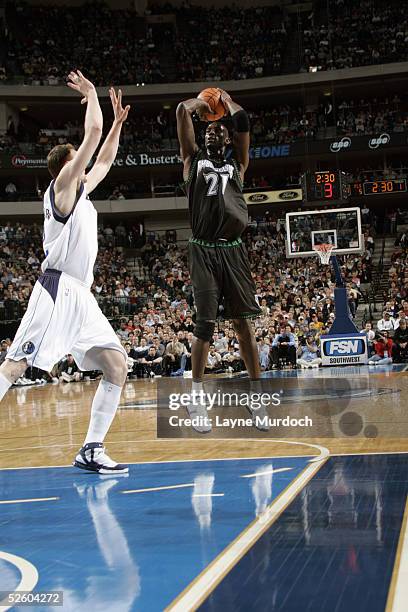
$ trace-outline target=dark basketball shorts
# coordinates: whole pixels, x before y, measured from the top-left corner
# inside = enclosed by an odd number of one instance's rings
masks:
[[[192,238],[189,243],[189,258],[190,276],[192,282],[197,319],[213,320],[217,319],[219,304],[223,301],[225,310],[222,316],[227,319],[235,319],[254,318],[260,315],[261,311],[256,299],[256,288],[251,274],[247,252],[242,240],[238,239],[230,242],[224,241],[210,242]]]

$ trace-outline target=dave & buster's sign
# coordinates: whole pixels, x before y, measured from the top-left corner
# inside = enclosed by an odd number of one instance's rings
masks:
[[[306,155],[337,154],[341,155],[345,153],[360,151],[364,152],[375,151],[379,152],[383,149],[394,147],[406,147],[408,143],[408,133],[396,133],[382,132],[381,134],[366,136],[344,136],[333,139],[313,140],[308,139],[304,141],[278,145],[270,144],[265,144],[249,147],[249,158],[254,161],[280,158],[297,157],[302,157]],[[182,161],[177,151],[147,152],[131,152],[125,155],[119,155],[113,163],[114,167],[128,168],[133,167],[150,167],[155,166],[178,165]],[[11,156],[3,155],[0,164],[2,168],[23,168],[36,169],[47,168],[47,162],[46,157],[16,154]],[[227,153],[227,157],[231,156],[231,151]]]
[[[145,152],[139,153],[130,153],[125,156],[118,156],[113,163],[113,167],[124,167],[166,165],[172,165],[181,163],[181,159],[179,155],[174,152],[164,152],[157,153],[149,153]],[[44,157],[33,157],[23,154],[16,154],[11,157],[4,157],[2,167],[23,168],[32,168],[36,169],[43,168],[47,168],[47,159]]]
[[[172,165],[182,163],[181,157],[173,152],[164,152],[162,153],[139,153],[133,154],[129,153],[126,157],[117,157],[113,163],[114,168],[115,167],[150,166],[161,165]]]

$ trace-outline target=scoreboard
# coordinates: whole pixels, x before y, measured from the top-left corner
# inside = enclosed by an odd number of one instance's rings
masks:
[[[407,179],[385,179],[387,180],[365,181],[351,182],[350,189],[351,196],[368,196],[380,194],[384,195],[400,193],[407,193]]]
[[[403,194],[408,192],[408,181],[406,178],[396,179],[387,179],[368,181],[355,181],[350,183],[345,173],[338,170],[328,170],[324,171],[308,172],[303,175],[302,180],[302,186],[305,202],[315,202],[323,204],[333,202],[342,202],[347,201],[349,197],[384,195],[397,194]]]
[[[303,188],[306,202],[319,202],[324,203],[334,201],[343,201],[348,199],[349,191],[345,173],[337,170],[329,170],[306,173],[303,177]]]

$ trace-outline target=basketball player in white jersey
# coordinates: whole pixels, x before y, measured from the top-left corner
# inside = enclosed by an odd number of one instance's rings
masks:
[[[93,280],[93,269],[97,253],[97,213],[88,196],[105,177],[116,157],[122,125],[126,119],[130,106],[122,107],[120,89],[117,96],[113,88],[109,91],[114,113],[113,125],[101,148],[92,169],[85,176],[85,171],[101,139],[103,119],[95,87],[80,71],[69,73],[68,85],[83,96],[81,103],[87,103],[83,141],[77,151],[72,145],[59,145],[53,148],[47,158],[49,171],[53,178],[44,196],[44,260],[41,267],[42,273],[35,285],[27,309],[5,360],[0,369],[0,401],[11,386],[24,372],[28,365],[48,371],[67,354],[71,353],[81,370],[101,370],[103,375],[93,400],[89,427],[85,440],[74,461],[76,467],[103,474],[128,472],[128,467],[114,462],[105,452],[103,442],[116,412],[127,373],[126,353],[109,323],[103,314],[90,290]]]

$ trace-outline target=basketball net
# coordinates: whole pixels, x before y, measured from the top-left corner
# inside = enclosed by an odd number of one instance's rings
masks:
[[[318,255],[322,264],[325,265],[329,264],[330,259],[334,246],[333,244],[323,243],[324,244],[315,245],[314,244],[313,249]]]

